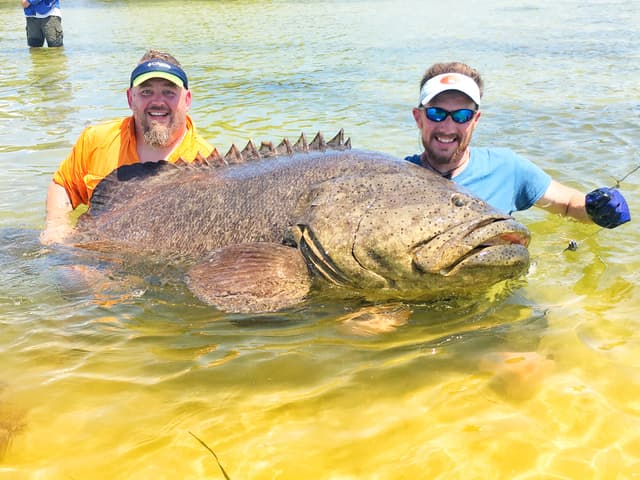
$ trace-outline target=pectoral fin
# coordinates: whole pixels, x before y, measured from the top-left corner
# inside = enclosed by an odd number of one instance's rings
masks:
[[[339,324],[346,333],[362,336],[371,336],[391,332],[408,323],[411,314],[411,310],[407,305],[399,303],[363,307],[349,314],[344,315],[337,320]]]
[[[241,313],[260,312],[271,312],[295,305],[303,300],[311,286],[311,279],[305,262],[297,249],[273,243],[247,243],[225,247],[215,251],[204,261],[192,267],[187,274],[187,284],[194,295],[204,302],[225,311]]]

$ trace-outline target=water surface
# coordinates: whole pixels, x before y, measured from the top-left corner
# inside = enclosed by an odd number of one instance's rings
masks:
[[[211,447],[232,479],[522,478],[632,478],[640,472],[640,357],[637,226],[639,172],[622,183],[634,221],[614,231],[603,231],[534,210],[517,214],[533,231],[532,270],[524,280],[472,304],[413,305],[406,324],[380,335],[361,335],[344,323],[361,305],[317,298],[286,314],[259,316],[224,315],[195,301],[181,283],[170,278],[130,285],[104,282],[97,296],[87,291],[65,292],[60,289],[60,268],[69,263],[69,252],[41,247],[37,238],[43,223],[45,190],[52,174],[85,125],[128,114],[125,92],[131,68],[148,47],[170,50],[187,68],[194,96],[192,113],[200,132],[224,152],[232,142],[275,140],[320,130],[330,136],[342,127],[355,146],[402,155],[418,152],[418,137],[411,114],[423,70],[434,61],[461,60],[479,68],[486,80],[483,115],[474,137],[475,145],[508,146],[533,160],[559,180],[585,190],[614,183],[638,164],[640,100],[640,11],[633,2],[613,1],[448,2],[422,1],[105,1],[71,0],[63,2],[64,50],[27,49],[22,11],[14,0],[0,0],[1,43],[0,122],[0,479],[224,478],[214,458],[189,432]],[[578,242],[578,251],[566,251],[570,239]]]

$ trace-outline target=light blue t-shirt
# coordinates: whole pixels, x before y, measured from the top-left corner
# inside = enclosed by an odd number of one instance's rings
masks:
[[[551,177],[536,165],[507,148],[470,148],[470,160],[462,172],[451,179],[494,207],[510,214],[514,212],[528,209],[545,193],[551,182]],[[404,159],[421,166],[420,153]]]

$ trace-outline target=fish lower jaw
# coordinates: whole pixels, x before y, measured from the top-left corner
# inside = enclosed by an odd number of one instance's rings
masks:
[[[515,277],[525,272],[529,264],[529,253],[525,243],[511,243],[498,242],[479,245],[454,259],[443,259],[436,265],[425,265],[414,259],[413,263],[415,270],[424,274],[437,275],[444,277],[452,277],[464,270],[475,269],[504,269],[506,277]],[[514,271],[508,275],[507,271]]]
[[[503,271],[504,278],[511,278],[516,277],[524,273],[528,268],[530,260],[528,251],[525,245],[519,244],[498,244],[494,245],[482,245],[470,251],[445,268],[440,269],[440,274],[444,276],[454,276],[463,270],[467,270],[475,268],[494,269]]]

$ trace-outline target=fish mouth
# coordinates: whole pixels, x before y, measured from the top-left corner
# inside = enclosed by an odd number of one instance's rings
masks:
[[[524,270],[529,264],[529,256],[527,247],[521,244],[502,243],[498,243],[494,245],[482,245],[472,250],[450,265],[441,269],[439,273],[444,277],[452,276],[464,269],[468,269],[472,267],[489,267],[514,268],[518,270]]]
[[[510,217],[494,217],[478,222],[460,225],[417,246],[414,250],[413,267],[423,273],[437,274],[445,277],[452,276],[463,270],[468,270],[474,268],[495,268],[510,269],[521,273],[529,264],[529,256],[528,247],[530,240],[530,234],[528,229],[514,220]]]

